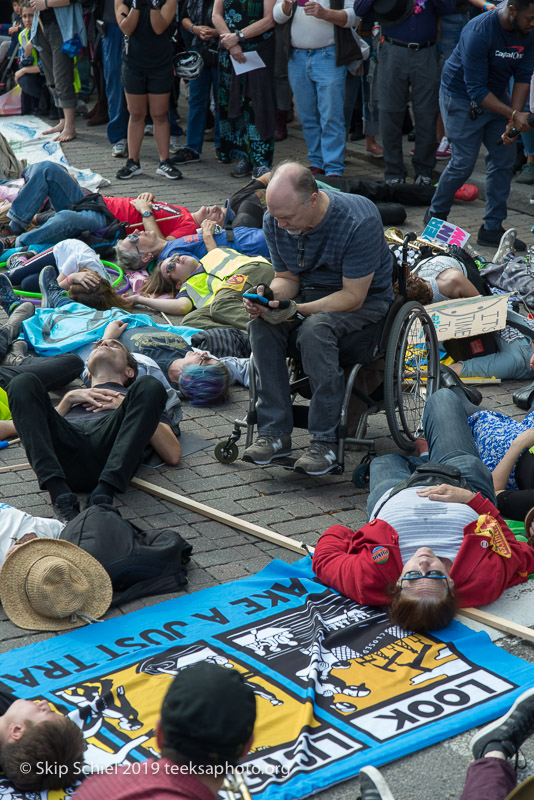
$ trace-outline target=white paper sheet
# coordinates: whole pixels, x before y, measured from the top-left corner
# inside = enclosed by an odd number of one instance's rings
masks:
[[[232,56],[230,56],[236,76],[256,69],[265,67],[265,63],[256,51],[251,51],[244,54],[246,59],[245,63],[240,63]]]

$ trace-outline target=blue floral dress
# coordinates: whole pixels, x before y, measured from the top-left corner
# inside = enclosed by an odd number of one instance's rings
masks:
[[[219,108],[221,161],[228,162],[233,158],[244,158],[254,166],[271,166],[274,152],[275,105],[274,94],[274,29],[254,38],[241,40],[239,43],[244,53],[256,50],[267,66],[236,77],[228,50],[221,47],[219,51]],[[230,31],[234,33],[263,18],[263,0],[223,0],[224,19]]]
[[[521,421],[493,411],[482,410],[469,417],[468,422],[472,432],[474,440],[483,462],[492,472],[504,456],[517,436],[530,428],[534,427],[534,411],[530,413]],[[507,483],[506,488],[515,490],[519,489],[515,479],[515,464]]]

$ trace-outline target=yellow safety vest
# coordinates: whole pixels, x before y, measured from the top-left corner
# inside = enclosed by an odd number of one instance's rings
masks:
[[[28,43],[30,31],[25,28],[19,33],[18,40],[20,46],[24,49]],[[74,66],[74,76],[73,85],[75,93],[78,94],[81,90],[81,81],[77,67]],[[32,48],[32,57],[34,66],[38,64],[38,55],[36,49]],[[76,66],[77,60],[76,56],[73,61]]]
[[[11,413],[9,409],[8,403],[7,394],[4,390],[0,388],[0,420],[11,420],[12,418]]]
[[[215,294],[222,288],[227,279],[246,267],[250,263],[262,263],[270,265],[269,261],[261,256],[251,256],[241,254],[231,248],[219,247],[211,251],[199,261],[205,272],[194,275],[183,284],[182,289],[186,291],[195,308],[200,308],[211,303]]]
[[[20,47],[24,50],[28,44],[30,31],[26,27],[18,34],[18,40]],[[37,51],[33,47],[32,52],[33,66],[37,65],[38,61]]]

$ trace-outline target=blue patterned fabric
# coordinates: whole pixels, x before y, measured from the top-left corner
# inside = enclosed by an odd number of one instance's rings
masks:
[[[523,421],[519,421],[497,412],[482,410],[469,417],[468,421],[477,447],[484,463],[490,471],[494,470],[518,435],[534,426],[534,411],[528,414]],[[515,464],[507,483],[506,489],[518,490],[515,478]]]

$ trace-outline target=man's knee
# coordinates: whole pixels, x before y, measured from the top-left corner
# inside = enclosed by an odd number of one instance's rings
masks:
[[[7,384],[6,389],[8,399],[8,403],[12,413],[16,407],[21,405],[35,409],[37,404],[41,406],[43,395],[46,394],[42,381],[35,375],[28,373],[22,373],[12,378]]]
[[[423,420],[424,423],[432,421],[436,416],[438,412],[444,419],[451,420],[455,419],[459,414],[462,418],[466,418],[460,398],[452,391],[446,388],[442,388],[430,396],[425,405]]]

